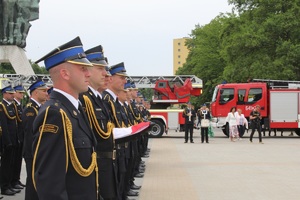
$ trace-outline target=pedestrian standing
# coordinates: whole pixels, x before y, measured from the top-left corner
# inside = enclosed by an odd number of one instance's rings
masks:
[[[112,117],[109,115],[109,111],[108,106],[102,99],[102,95],[98,92],[99,88],[103,88],[105,84],[107,73],[106,68],[108,64],[105,59],[103,53],[103,49],[101,45],[99,45],[86,51],[87,59],[93,64],[93,68],[90,68],[91,75],[89,81],[89,87],[88,91],[81,94],[80,99],[83,105],[83,107],[88,116],[89,122],[93,128],[94,135],[97,141],[97,146],[96,150],[97,154],[97,162],[99,170],[99,174],[98,178],[99,182],[99,195],[105,200],[117,199],[118,194],[117,181],[117,177],[116,170],[117,172],[116,159],[116,151],[114,147],[115,142],[112,131],[113,129]]]
[[[196,112],[192,109],[192,106],[190,102],[188,102],[187,105],[188,106],[184,109],[183,116],[185,119],[185,143],[189,142],[188,141],[188,134],[190,134],[190,142],[193,143],[194,143],[193,138],[194,121],[194,120],[196,116]]]
[[[22,127],[24,131],[24,135],[23,156],[25,161],[26,167],[26,173],[27,173],[25,193],[25,200],[38,200],[37,193],[33,185],[32,178],[32,170],[33,154],[32,150],[33,140],[33,123],[38,113],[40,107],[46,100],[48,95],[47,92],[47,87],[45,83],[41,80],[37,80],[29,86],[28,90],[30,91],[30,100],[26,105],[21,117],[22,119]]]
[[[208,131],[210,124],[210,120],[211,116],[209,110],[206,106],[206,105],[205,103],[202,107],[200,115],[201,121],[201,143],[204,143],[204,139],[206,143],[209,143],[208,138]]]
[[[230,111],[227,116],[225,121],[229,124],[229,135],[230,141],[234,142],[236,137],[237,139],[239,138],[237,126],[237,120],[235,116],[235,114],[236,108],[234,107],[233,106],[230,110]]]
[[[250,141],[252,144],[253,137],[255,130],[257,130],[259,137],[259,143],[262,144],[263,144],[262,140],[261,129],[261,121],[262,117],[260,113],[260,105],[256,105],[254,109],[250,114],[251,127],[252,129],[250,137]]]
[[[46,69],[49,71],[53,84],[53,90],[50,95],[50,99],[41,107],[33,125],[33,137],[34,135],[33,150],[34,154],[33,161],[33,184],[38,194],[39,200],[97,200],[98,182],[97,176],[98,172],[95,149],[97,144],[87,118],[78,99],[79,94],[88,90],[88,82],[90,75],[88,68],[93,65],[87,60],[79,36],[69,42],[56,48],[37,62],[44,60]]]
[[[20,189],[14,187],[12,182],[14,175],[14,167],[16,163],[15,154],[16,156],[17,143],[18,139],[17,138],[17,121],[15,111],[13,105],[14,96],[15,90],[9,85],[1,90],[3,96],[3,100],[0,104],[0,118],[2,130],[2,147],[0,150],[2,151],[1,162],[1,194],[6,195],[12,196],[21,191]]]
[[[248,129],[248,122],[244,115],[243,113],[242,115],[242,111],[241,109],[237,109],[237,113],[236,111],[235,115],[237,122],[237,126],[240,140],[242,138],[245,132],[245,129]]]
[[[17,122],[17,127],[18,132],[17,133],[17,143],[15,157],[16,160],[14,168],[14,176],[12,182],[15,188],[19,189],[23,189],[25,186],[20,180],[21,171],[22,167],[22,152],[23,146],[24,134],[22,126],[22,120],[21,118],[23,110],[22,100],[24,96],[25,90],[22,85],[18,85],[14,87],[15,92],[14,94],[14,98],[13,105],[15,109],[15,111]]]

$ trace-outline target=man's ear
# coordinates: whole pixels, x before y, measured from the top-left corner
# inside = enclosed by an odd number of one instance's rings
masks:
[[[68,69],[69,68],[64,68],[66,67],[60,69],[60,74],[63,79],[68,80],[70,79],[70,73]]]

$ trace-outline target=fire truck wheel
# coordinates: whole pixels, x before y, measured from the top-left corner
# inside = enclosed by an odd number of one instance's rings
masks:
[[[295,133],[299,136],[300,136],[300,129],[295,129]]]
[[[153,124],[154,123],[151,127],[151,131],[150,129],[149,133],[151,137],[161,137],[165,131],[165,127],[164,127],[163,123],[158,120],[152,120]]]

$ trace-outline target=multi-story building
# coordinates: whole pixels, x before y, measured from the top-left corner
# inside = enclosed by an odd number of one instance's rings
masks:
[[[173,39],[173,74],[174,76],[179,67],[182,67],[185,62],[188,55],[189,51],[185,43],[188,38],[187,37],[183,37],[185,38]]]

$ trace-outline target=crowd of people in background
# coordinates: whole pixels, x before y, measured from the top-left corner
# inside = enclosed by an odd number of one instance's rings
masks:
[[[241,109],[236,109],[236,107],[232,107],[226,118],[225,122],[228,123],[229,127],[229,137],[231,142],[234,142],[238,140],[242,140],[242,138],[244,135],[246,128],[248,131],[248,121],[244,115]],[[254,109],[251,111],[249,119],[250,121],[251,127],[250,142],[252,143],[254,133],[257,130],[259,137],[259,141],[262,145],[263,144],[262,140],[261,125],[261,120],[262,118],[260,112],[260,106],[256,105]]]
[[[225,123],[228,124],[228,136],[231,142],[235,142],[242,139],[245,133],[245,131],[249,129],[249,126],[251,126],[250,142],[253,143],[253,137],[256,130],[258,133],[259,143],[263,145],[262,138],[262,131],[261,120],[262,118],[260,112],[260,106],[257,104],[251,112],[249,118],[249,122],[243,113],[241,109],[236,109],[236,107],[232,107],[229,112],[225,120]],[[200,129],[201,143],[209,143],[209,138],[214,136],[210,122],[212,117],[209,108],[204,104],[195,112],[194,107],[189,101],[186,107],[183,112],[183,116],[185,119],[185,137],[184,143],[187,143],[190,138],[190,143],[194,143],[193,136],[193,129]]]
[[[197,129],[201,129],[200,131],[201,139],[201,143],[205,143],[203,142],[209,143],[209,137],[213,137],[213,133],[212,128],[210,124],[211,116],[210,112],[206,105],[207,104],[203,104],[201,108],[200,108],[196,111],[194,110],[194,106],[189,102],[188,101],[187,106],[184,110],[182,115],[185,119],[185,139],[184,143],[187,143],[189,138],[190,138],[190,143],[194,143],[193,138],[193,132],[195,128]],[[199,118],[198,119],[198,120],[195,119]]]

